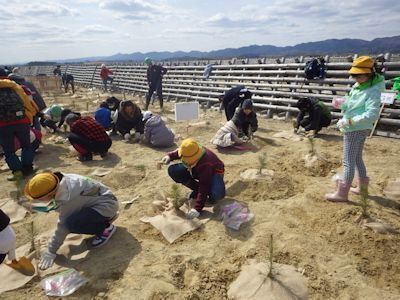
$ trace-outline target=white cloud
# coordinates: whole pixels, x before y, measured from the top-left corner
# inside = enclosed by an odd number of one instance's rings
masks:
[[[244,46],[254,44],[269,44],[279,46],[293,45],[304,42],[336,38],[360,38],[370,40],[377,37],[399,35],[398,30],[400,23],[400,1],[394,0],[373,1],[369,0],[327,0],[323,2],[316,0],[249,0],[245,2],[238,0],[74,0],[67,1],[55,0],[12,0],[0,0],[0,26],[4,28],[1,39],[3,43],[12,43],[13,51],[0,47],[0,63],[104,55],[110,55],[120,52],[124,53],[157,51],[196,50],[207,51],[224,48]]]

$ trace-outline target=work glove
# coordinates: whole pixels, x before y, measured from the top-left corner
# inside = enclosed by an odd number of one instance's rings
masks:
[[[135,132],[134,137],[136,139],[140,139],[141,134],[139,133],[141,132]]]
[[[130,140],[131,135],[128,133],[127,132],[124,136],[124,139],[128,141],[129,140]]]
[[[39,267],[41,270],[45,270],[51,267],[54,263],[55,257],[56,259],[56,254],[54,254],[46,250],[42,255],[39,263]]]
[[[313,138],[315,137],[316,133],[316,131],[315,130],[311,130],[307,132],[306,133],[306,137]]]
[[[169,156],[170,155],[165,155],[167,156],[164,156],[161,160],[162,163],[166,165],[168,165],[169,164],[171,160]]]
[[[15,260],[16,258],[15,252],[16,244],[16,236],[14,231],[11,226],[8,225],[2,232],[1,230],[0,245],[0,254],[7,254],[9,260]]]
[[[342,118],[337,122],[337,125],[338,129],[342,129],[348,127],[350,124],[350,119]]]
[[[192,219],[197,218],[201,215],[200,214],[197,210],[192,208],[186,215],[187,220],[188,219]]]
[[[305,132],[305,129],[303,127],[299,127],[297,130],[297,134],[301,134]]]

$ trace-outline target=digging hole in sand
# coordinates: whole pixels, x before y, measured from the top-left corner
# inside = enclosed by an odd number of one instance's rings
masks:
[[[273,170],[263,169],[248,169],[240,173],[240,177],[245,180],[271,180],[274,175],[274,171]]]

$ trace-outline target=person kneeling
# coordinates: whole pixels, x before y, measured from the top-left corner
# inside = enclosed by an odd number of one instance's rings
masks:
[[[224,173],[224,163],[211,151],[194,140],[190,138],[182,141],[180,148],[168,154],[162,158],[162,162],[166,165],[175,160],[181,159],[181,163],[171,165],[168,169],[168,174],[175,182],[180,183],[192,190],[189,198],[194,199],[194,205],[187,214],[188,219],[199,217],[207,199],[213,202],[221,199],[225,197],[225,184],[223,179]]]
[[[167,128],[167,127],[161,117],[157,115],[153,115],[151,111],[145,111],[143,114],[144,127],[144,131],[143,140],[145,143],[149,144],[154,147],[171,147],[174,143],[174,134],[171,129]]]
[[[97,122],[92,118],[88,116],[84,117],[77,116],[76,114],[69,114],[66,118],[66,122],[70,127],[71,132],[68,137],[69,141],[71,144],[79,154],[77,158],[80,162],[87,161],[91,161],[93,158],[93,153],[98,153],[102,157],[106,157],[108,150],[112,144],[111,140],[104,128]]]
[[[224,126],[219,129],[213,138],[210,142],[218,147],[227,147],[235,145],[240,145],[248,141],[247,137],[245,137],[239,138],[239,131],[237,127],[231,119],[230,121],[226,122]]]
[[[53,199],[53,208],[60,212],[57,227],[48,245],[48,249],[42,254],[39,264],[39,268],[43,270],[47,269],[53,265],[58,250],[69,233],[96,235],[91,244],[94,248],[106,244],[117,229],[112,223],[118,217],[118,201],[109,188],[101,183],[81,175],[56,172],[43,172],[32,177],[25,186],[24,193],[28,199],[48,202]]]
[[[315,98],[307,97],[309,98],[303,98],[298,100],[296,106],[300,111],[297,117],[297,121],[295,129],[296,133],[300,133],[304,131],[308,133],[308,135],[313,136],[317,134],[323,127],[328,127],[331,122],[331,113],[329,108],[321,101]],[[305,116],[308,114],[308,117]]]

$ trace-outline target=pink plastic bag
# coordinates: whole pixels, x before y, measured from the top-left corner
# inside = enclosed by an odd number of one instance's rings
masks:
[[[248,222],[254,217],[254,214],[250,213],[248,207],[238,202],[233,202],[233,203],[223,206],[220,214],[220,218],[222,221],[224,225],[232,229],[237,230],[239,229],[241,224]]]

